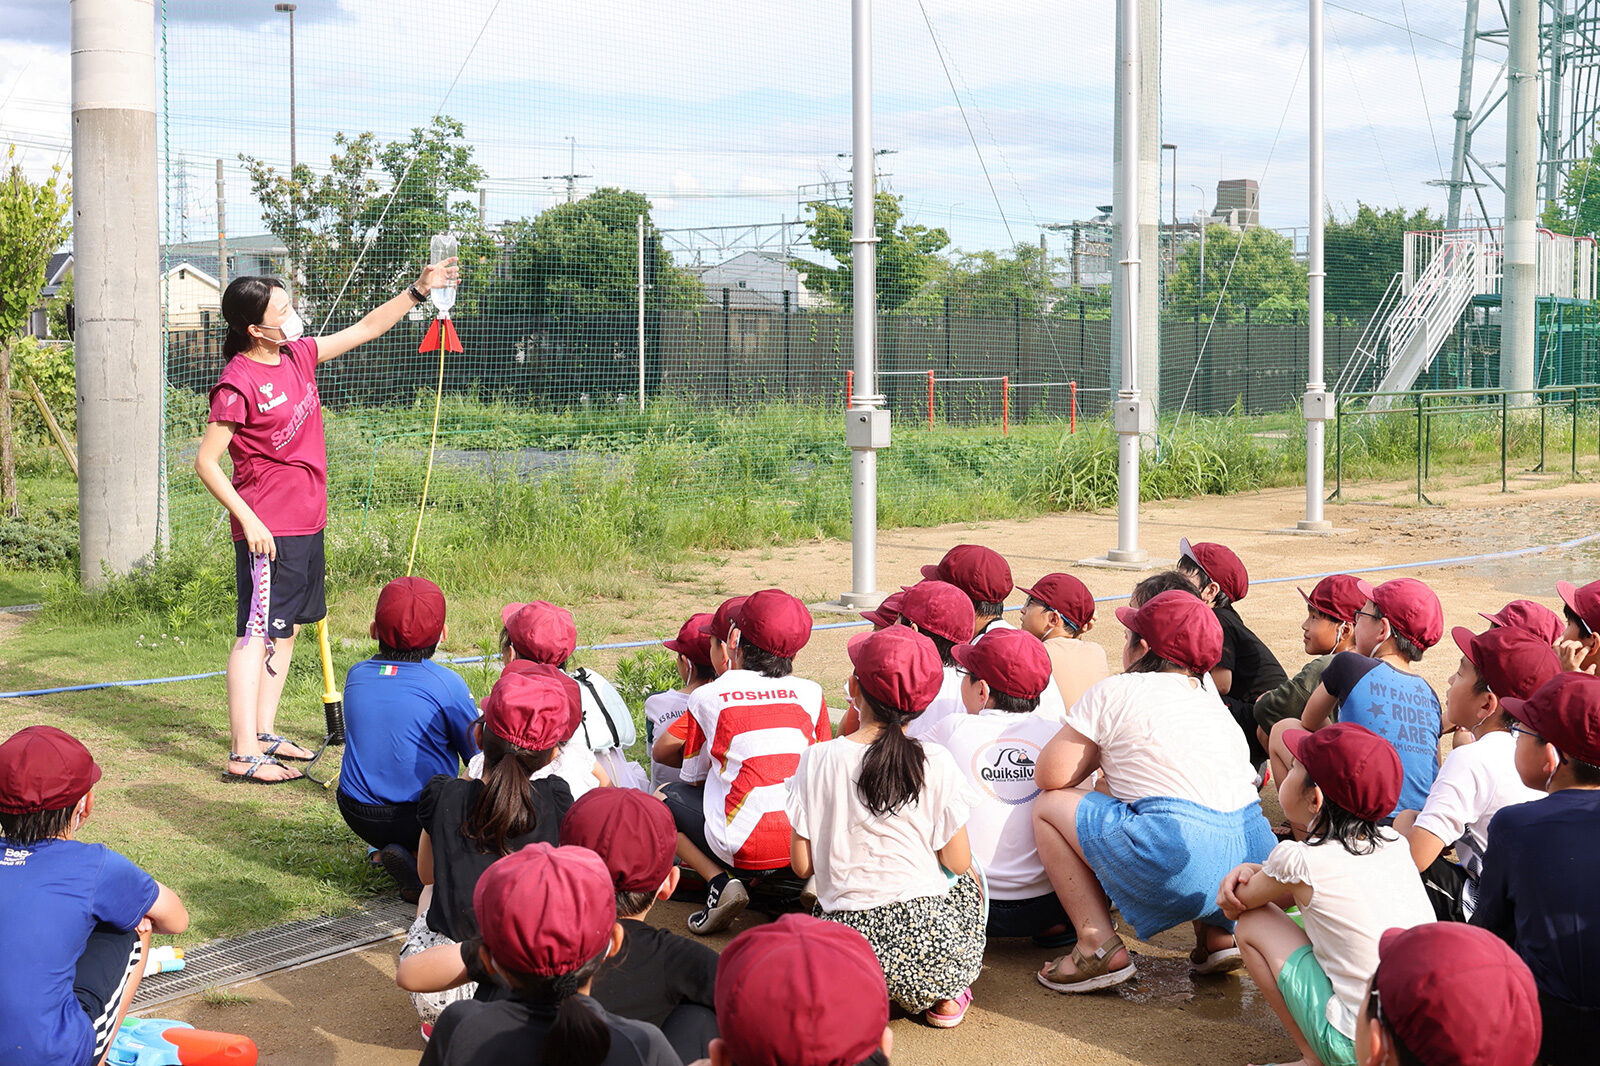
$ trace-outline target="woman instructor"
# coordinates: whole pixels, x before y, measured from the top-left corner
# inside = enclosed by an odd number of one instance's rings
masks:
[[[230,357],[209,397],[209,412],[194,464],[199,480],[229,513],[236,557],[236,639],[227,661],[226,684],[231,743],[224,769],[229,778],[261,784],[284,783],[304,776],[279,760],[309,760],[312,753],[274,733],[275,719],[298,627],[325,617],[323,533],[327,515],[326,458],[320,400],[315,379],[317,366],[382,335],[427,298],[434,285],[453,284],[458,273],[454,257],[425,267],[415,283],[353,325],[327,337],[304,337],[302,322],[280,280],[264,277],[238,277],[228,286],[220,305],[229,328],[223,352]],[[225,450],[233,463],[231,481],[219,463]]]

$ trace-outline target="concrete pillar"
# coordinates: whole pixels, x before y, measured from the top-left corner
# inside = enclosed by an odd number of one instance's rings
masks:
[[[1503,388],[1526,390],[1534,387],[1537,280],[1537,182],[1539,167],[1539,0],[1511,0],[1508,6],[1507,133],[1500,365],[1500,383]],[[1531,395],[1511,397],[1514,404],[1532,403]]]
[[[100,585],[106,572],[121,574],[150,557],[157,544],[162,510],[162,385],[156,148],[155,8],[152,0],[71,0],[72,99],[75,284],[80,576],[86,586]]]
[[[1139,54],[1139,120],[1135,146],[1138,163],[1138,247],[1144,275],[1137,306],[1138,338],[1138,384],[1143,399],[1154,413],[1160,403],[1159,282],[1160,197],[1161,175],[1160,160],[1161,130],[1160,69],[1161,47],[1161,0],[1134,0],[1138,8]],[[1118,168],[1123,155],[1123,126],[1120,113],[1114,123],[1113,166]],[[1121,284],[1113,282],[1111,322],[1123,322]],[[1124,66],[1117,66],[1113,94],[1120,99]],[[1113,362],[1113,388],[1121,388],[1121,369]],[[1116,39],[1119,55],[1123,33],[1119,23]]]

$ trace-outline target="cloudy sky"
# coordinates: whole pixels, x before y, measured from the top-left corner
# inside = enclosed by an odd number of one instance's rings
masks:
[[[462,120],[485,168],[490,221],[532,214],[565,196],[560,175],[576,171],[580,190],[615,184],[648,193],[662,227],[737,226],[796,218],[799,185],[843,178],[850,137],[849,4],[748,0],[738,5],[670,0],[300,0],[296,20],[299,159],[324,165],[336,130],[399,137],[440,110]],[[879,0],[875,7],[875,126],[888,183],[917,222],[950,228],[956,244],[971,250],[1038,238],[1039,224],[1089,217],[1110,198],[1113,4],[1108,0]],[[1177,144],[1176,182],[1164,175],[1161,211],[1186,216],[1211,203],[1222,177],[1260,180],[1265,223],[1285,227],[1306,223],[1305,3],[1298,0],[1165,0],[1162,139]],[[1444,207],[1444,190],[1426,185],[1448,171],[1462,29],[1460,3],[1449,0],[1327,0],[1327,195],[1336,214],[1368,204]],[[236,235],[258,225],[237,157],[241,152],[282,163],[288,156],[288,22],[267,0],[166,0],[166,117],[171,236],[202,239],[215,233],[215,159],[226,160],[229,229]],[[68,6],[61,0],[5,0],[8,16],[0,25],[0,144],[16,143],[24,165],[37,174],[69,158]],[[1503,158],[1503,126],[1493,120],[1477,134],[1480,158]],[[1502,50],[1483,43],[1475,101],[1498,68]],[[1484,192],[1490,215],[1500,214],[1499,195]]]

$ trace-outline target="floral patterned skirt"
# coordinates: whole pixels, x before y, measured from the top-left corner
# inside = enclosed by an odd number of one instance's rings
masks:
[[[919,1014],[940,1000],[953,999],[976,980],[982,968],[985,941],[981,892],[969,872],[958,879],[944,896],[921,897],[865,910],[824,912],[818,906],[816,916],[852,927],[866,938],[883,967],[890,1000],[909,1013]]]

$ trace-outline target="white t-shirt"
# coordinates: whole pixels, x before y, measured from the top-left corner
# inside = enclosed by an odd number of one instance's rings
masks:
[[[1067,706],[1053,674],[1045,689],[1041,692],[1036,712],[1044,715],[1059,724],[1065,723],[1067,719]],[[998,629],[1016,629],[1020,628],[1000,617],[986,624],[984,628],[974,636],[970,643],[977,644],[987,632]]]
[[[597,762],[594,753],[582,744],[570,742],[559,747],[554,758],[543,767],[530,775],[529,780],[534,781],[553,776],[558,776],[567,781],[574,801],[599,785],[593,773]],[[481,779],[485,757],[480,751],[468,761],[467,776],[472,779]]]
[[[924,738],[925,743],[947,749],[978,798],[967,823],[971,853],[984,870],[992,897],[1007,900],[1029,899],[1050,893],[1053,889],[1037,852],[1032,821],[1033,802],[1040,793],[1034,783],[1034,768],[1041,750],[1060,729],[1059,724],[1037,712],[1019,715],[987,708],[979,713],[948,718]]]
[[[872,815],[863,802],[856,784],[868,747],[847,736],[807,748],[786,788],[785,810],[794,833],[810,841],[819,903],[824,911],[863,910],[918,898],[945,895],[950,884],[935,854],[964,826],[976,798],[947,750],[926,744],[924,789],[915,801],[890,815]]]
[[[957,666],[944,666],[940,691],[925,711],[907,724],[905,728],[906,735],[915,739],[920,739],[925,736],[937,725],[954,715],[965,715],[965,707],[961,698],[962,672]]]
[[[1090,687],[1068,713],[1066,723],[1099,746],[1102,769],[1112,796],[1127,803],[1154,796],[1188,800],[1217,811],[1232,812],[1259,800],[1246,739],[1214,689],[1177,673],[1126,673],[1107,678]]]
[[[1515,737],[1507,731],[1494,731],[1470,744],[1451,750],[1440,769],[1414,826],[1429,832],[1449,846],[1454,845],[1463,868],[1475,879],[1481,873],[1489,826],[1495,813],[1504,807],[1543,798],[1544,794],[1524,786],[1514,764]]]
[[[1334,841],[1317,844],[1286,840],[1274,846],[1261,871],[1278,882],[1311,886],[1311,902],[1300,907],[1305,930],[1317,960],[1335,990],[1325,1009],[1326,1020],[1346,1036],[1353,1037],[1357,1015],[1368,983],[1378,964],[1378,940],[1390,928],[1406,929],[1435,921],[1435,915],[1405,840],[1386,828],[1375,852],[1356,856]]]
[[[652,694],[644,700],[643,712],[649,725],[649,737],[652,745],[687,708],[689,694],[680,690],[671,690]],[[652,758],[650,764],[650,783],[652,791],[666,784],[681,780],[681,768],[660,764]]]

